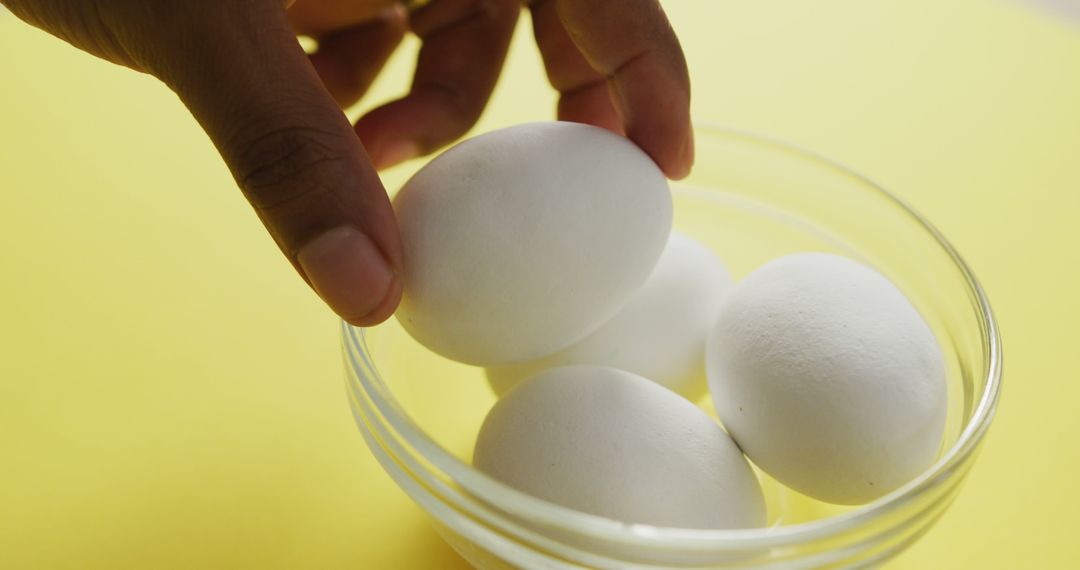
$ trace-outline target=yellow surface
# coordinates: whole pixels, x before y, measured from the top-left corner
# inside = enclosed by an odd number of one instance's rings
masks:
[[[463,566],[369,455],[347,411],[334,319],[294,275],[251,214],[207,140],[172,94],[152,79],[94,60],[0,12],[0,568],[454,568]],[[978,463],[954,507],[925,538],[886,568],[1067,568],[1080,566],[1076,521],[1080,382],[1074,363],[1080,307],[1075,285],[1080,273],[1080,28],[1016,2],[750,2],[689,0],[667,3],[692,64],[696,116],[769,133],[819,150],[869,174],[914,204],[950,237],[981,277],[1000,319],[1006,346],[1006,383],[1000,414]],[[553,107],[527,34],[520,34],[484,127],[547,117]],[[400,92],[408,80],[415,45],[410,43],[362,106]]]

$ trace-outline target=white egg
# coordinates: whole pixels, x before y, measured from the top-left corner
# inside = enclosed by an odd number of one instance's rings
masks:
[[[665,177],[653,161],[628,139],[599,128],[573,123],[553,122],[526,124],[491,132],[458,144],[430,162],[405,185],[393,202],[404,246],[404,295],[396,317],[415,339],[437,353],[462,362],[483,365],[525,360],[552,353],[582,338],[611,317],[640,288],[658,260],[670,231],[673,205]]]
[[[730,437],[708,415],[682,397],[642,377],[612,368],[580,365],[549,370],[518,385],[492,408],[481,429],[472,461],[479,470],[512,487],[553,503],[620,521],[671,527],[720,529],[759,527],[765,525],[765,507],[762,491],[752,469]]]
[[[752,461],[784,484],[807,495],[832,503],[855,504],[867,502],[900,487],[930,466],[939,451],[946,417],[946,385],[944,359],[939,344],[921,315],[898,288],[875,270],[845,257],[820,253],[803,253],[780,258],[760,267],[731,290],[722,308],[707,350],[707,374],[716,409],[725,427]]]
[[[730,274],[718,258],[706,247],[685,235],[673,233],[653,272],[643,286],[613,318],[578,342],[551,355],[530,361],[487,368],[487,376],[495,392],[501,396],[519,382],[549,368],[575,364],[605,365],[634,373],[654,381],[692,400],[705,393],[704,351],[706,338],[713,326],[724,295],[732,284]]]

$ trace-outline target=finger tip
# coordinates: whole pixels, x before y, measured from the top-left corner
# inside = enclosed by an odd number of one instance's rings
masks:
[[[385,321],[393,314],[401,300],[403,292],[403,287],[399,278],[394,278],[391,282],[386,294],[376,307],[366,314],[357,316],[340,315],[345,321],[354,326],[361,327],[368,327],[377,325]]]
[[[358,326],[369,326],[384,321],[393,311],[401,297],[402,291],[399,274],[391,265],[382,250],[370,237],[351,226],[342,226],[325,232],[307,243],[297,254],[297,260],[316,293],[340,316],[347,321]]]
[[[695,158],[695,149],[693,133],[691,129],[682,138],[681,143],[662,145],[653,142],[649,144],[645,142],[665,138],[670,141],[679,140],[678,136],[656,137],[631,136],[632,140],[641,145],[656,162],[667,177],[673,180],[681,180],[690,174]]]
[[[394,144],[392,122],[388,120],[388,114],[384,105],[369,112],[356,122],[353,129],[360,140],[373,166],[378,170],[386,169],[402,161],[396,159],[395,154],[400,156],[403,151],[392,148]]]
[[[421,149],[415,142],[407,140],[389,140],[373,148],[370,157],[376,169],[381,170],[395,166],[410,159],[417,157],[421,154]]]
[[[690,173],[693,160],[692,155],[687,153],[685,148],[678,149],[676,152],[672,152],[668,149],[644,148],[643,148],[655,162],[666,177],[672,180],[680,180],[686,177]]]
[[[695,159],[693,137],[691,134],[682,150],[666,173],[672,180],[681,180],[687,177],[690,173]]]
[[[672,180],[681,180],[685,178],[689,175],[691,169],[691,165],[687,163],[679,163],[677,164],[671,165],[663,169],[665,175]]]
[[[688,164],[692,167],[696,157],[695,135],[694,134],[692,126],[688,131],[687,136],[687,140],[685,154]]]

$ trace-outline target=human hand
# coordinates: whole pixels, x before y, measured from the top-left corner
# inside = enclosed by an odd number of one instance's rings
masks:
[[[408,13],[395,2],[384,0],[300,0],[291,8],[279,0],[155,0],[0,0],[18,17],[94,55],[158,77],[179,95],[214,143],[263,223],[298,272],[336,313],[354,325],[369,326],[387,319],[401,298],[401,247],[390,203],[375,170],[431,152],[465,134],[478,119],[497,81],[520,9],[520,0],[432,0]],[[551,83],[560,93],[558,118],[610,128],[633,139],[673,178],[685,177],[694,157],[689,115],[689,81],[683,54],[657,0],[536,0],[529,2],[535,37]],[[341,109],[362,96],[408,29],[423,40],[410,94],[375,109],[350,126]],[[309,57],[296,41],[296,34],[312,35],[320,45]]]

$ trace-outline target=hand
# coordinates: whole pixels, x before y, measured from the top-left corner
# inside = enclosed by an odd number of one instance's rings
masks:
[[[300,0],[290,7],[277,0],[0,0],[17,16],[99,57],[158,77],[177,93],[216,145],[238,184],[281,249],[313,289],[345,320],[364,327],[386,320],[401,298],[401,247],[391,207],[376,170],[434,150],[462,136],[478,119],[496,83],[520,9],[520,0],[433,0],[409,13],[388,0]],[[602,126],[630,136],[674,179],[686,175],[692,162],[693,144],[689,118],[689,79],[679,44],[656,0],[537,0],[530,2],[535,36],[551,83],[560,93],[558,118]],[[355,102],[369,86],[407,30],[421,37],[422,45],[410,94],[369,112],[353,127],[339,108]],[[309,58],[295,39],[297,33],[315,36],[320,46]]]

